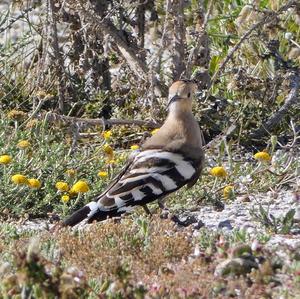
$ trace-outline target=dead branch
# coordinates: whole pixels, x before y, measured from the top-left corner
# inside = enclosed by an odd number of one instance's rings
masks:
[[[139,44],[138,44],[140,48],[144,48],[145,34],[145,20],[146,22],[145,15],[147,1],[141,0],[138,1],[139,5],[137,6],[136,13],[137,22],[138,32]]]
[[[117,29],[112,22],[108,20],[104,20],[103,22],[98,25],[102,28],[105,33],[105,34],[109,34],[112,39],[113,39],[121,53],[124,57],[128,63],[133,72],[140,78],[145,81],[149,80],[148,79],[148,70],[147,66],[144,61],[143,61],[137,57],[135,52],[127,43],[122,37]]]
[[[152,121],[136,120],[111,119],[105,119],[103,118],[99,119],[95,119],[81,118],[62,115],[55,113],[49,112],[33,116],[36,118],[51,123],[61,123],[69,125],[77,124],[83,127],[89,127],[100,126],[104,127],[116,125],[129,125],[142,126],[150,128],[159,128],[161,124]]]
[[[58,38],[57,25],[57,18],[55,8],[54,0],[49,0],[51,16],[52,18],[51,22],[52,28],[52,46],[54,51],[54,55],[56,67],[56,70],[58,78],[58,99],[59,109],[62,114],[64,111],[64,101],[65,103],[64,94],[64,72],[63,68],[64,62],[61,54],[59,48]]]
[[[184,13],[184,0],[173,0],[171,6],[171,11],[173,23],[173,45],[172,58],[173,64],[172,62],[173,70],[172,69],[173,76],[173,80],[178,80],[181,76],[185,70],[185,43],[186,39],[185,38],[185,34]]]
[[[280,123],[283,118],[287,113],[291,107],[295,105],[299,100],[299,94],[300,76],[300,72],[298,68],[297,70],[292,73],[290,77],[290,81],[291,89],[282,107],[269,118],[266,122],[261,125],[261,127],[256,130],[251,134],[250,135],[251,139],[258,139],[268,134],[276,125]]]
[[[150,71],[145,61],[141,59],[136,55],[136,51],[129,45],[120,32],[112,22],[106,18],[102,18],[97,15],[93,14],[93,10],[83,7],[85,15],[92,22],[99,26],[104,33],[109,35],[117,46],[119,50],[127,62],[130,68],[135,74],[136,76],[144,81],[151,81]],[[168,89],[163,83],[157,80],[156,84],[158,89],[160,89],[162,96],[166,96]]]

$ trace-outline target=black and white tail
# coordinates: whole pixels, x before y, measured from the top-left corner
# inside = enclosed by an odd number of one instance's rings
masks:
[[[76,212],[64,221],[64,225],[73,226],[84,220],[91,222],[95,220],[100,221],[104,220],[108,218],[118,216],[126,212],[131,210],[138,205],[142,206],[175,191],[185,185],[197,180],[200,174],[201,170],[202,161],[196,161],[186,158],[180,153],[176,153],[163,150],[152,149],[145,150],[136,155],[128,166],[108,188],[108,189],[91,202]]]

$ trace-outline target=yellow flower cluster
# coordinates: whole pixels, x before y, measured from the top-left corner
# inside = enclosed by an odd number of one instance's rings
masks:
[[[27,115],[26,113],[20,110],[16,110],[14,109],[10,111],[9,111],[7,115],[8,118],[11,119],[16,120],[20,120],[24,119]]]
[[[29,147],[30,146],[30,142],[27,140],[22,140],[20,141],[19,141],[17,145],[20,149],[24,149]]]
[[[109,140],[112,134],[113,133],[109,130],[105,131],[102,133],[102,134],[105,140]]]
[[[25,184],[27,184],[27,180],[26,176],[25,176],[21,174],[16,174],[12,176],[11,179],[12,182],[18,185]]]
[[[69,169],[65,171],[66,175],[70,176],[71,177],[75,176],[76,172],[76,170],[74,169]]]
[[[65,192],[69,190],[69,186],[68,183],[61,181],[60,181],[56,183],[55,186],[58,191]]]
[[[61,201],[64,203],[66,203],[70,200],[70,196],[68,195],[62,195],[61,197]]]
[[[11,179],[12,182],[17,185],[26,185],[31,188],[34,189],[39,189],[41,186],[41,182],[37,179],[33,178],[27,179],[27,177],[21,174],[16,174],[12,176]]]
[[[254,155],[254,159],[255,159],[261,162],[269,162],[271,160],[271,156],[266,152],[262,151],[263,152],[258,152]]]
[[[89,191],[89,187],[85,180],[80,180],[76,182],[72,187],[70,191],[76,193],[84,193]]]
[[[61,181],[57,182],[55,185],[56,189],[61,192],[68,192],[67,194],[63,194],[61,197],[61,201],[64,203],[65,203],[69,202],[70,198],[75,196],[79,193],[84,193],[89,191],[89,187],[87,183],[83,180],[79,180],[70,188],[67,182]]]
[[[229,186],[224,187],[223,192],[223,196],[225,199],[229,199],[233,197],[234,193],[234,187],[231,185],[227,185]]]
[[[25,129],[30,129],[36,127],[38,124],[39,123],[37,119],[32,119],[27,122],[25,127],[27,128]]]
[[[129,148],[132,150],[138,150],[139,149],[139,145],[135,145],[137,144],[133,145]]]
[[[223,178],[227,176],[227,173],[224,167],[220,166],[215,166],[217,167],[213,167],[210,171],[210,174],[215,177],[221,177]]]
[[[102,148],[104,152],[108,157],[111,161],[112,160],[114,155],[113,149],[110,145],[106,143],[103,147],[104,148]]]
[[[0,157],[0,164],[4,164],[4,165],[8,164],[12,161],[12,157],[9,155],[3,155],[1,156]]]
[[[27,183],[30,188],[37,189],[41,187],[41,183],[38,179],[32,178],[30,179],[29,180],[28,178]]]
[[[104,171],[99,171],[98,173],[98,177],[102,178],[106,178],[108,176],[108,172]]]

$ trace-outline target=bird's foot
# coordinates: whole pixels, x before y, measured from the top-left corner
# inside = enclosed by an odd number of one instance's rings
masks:
[[[169,210],[164,210],[161,215],[161,218],[164,219],[169,219],[175,223],[176,224],[182,227],[187,227],[191,225],[193,225],[193,228],[198,230],[199,229],[204,226],[204,224],[200,219],[200,221],[194,216],[192,215],[185,218],[187,219],[182,220],[176,215],[171,213]]]
[[[158,200],[158,205],[161,210],[165,210],[169,211],[169,209],[167,208],[162,200]]]

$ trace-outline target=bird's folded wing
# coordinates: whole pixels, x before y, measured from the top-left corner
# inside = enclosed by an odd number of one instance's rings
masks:
[[[129,210],[136,205],[143,205],[162,197],[178,189],[193,180],[194,181],[199,172],[197,164],[193,160],[186,158],[181,154],[160,150],[146,150],[141,152],[133,159],[131,163],[126,169],[110,187],[98,197],[98,202],[100,210],[116,210],[122,212]]]

